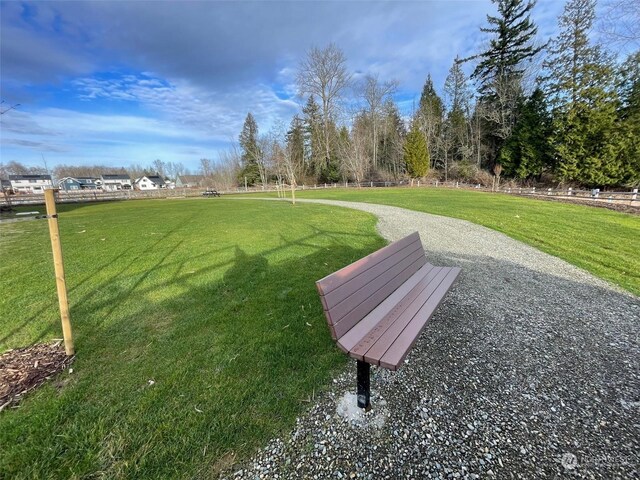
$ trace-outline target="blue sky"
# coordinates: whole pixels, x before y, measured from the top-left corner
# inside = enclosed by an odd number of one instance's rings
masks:
[[[147,165],[156,159],[182,163],[195,171],[200,158],[212,158],[236,139],[248,110],[254,114],[263,132],[279,121],[287,123],[305,101],[297,97],[294,81],[297,64],[309,48],[334,42],[344,51],[355,78],[374,73],[382,80],[398,79],[400,88],[396,99],[406,112],[417,99],[429,72],[440,91],[454,57],[475,54],[485,45],[486,37],[479,29],[496,9],[489,0],[468,1],[355,2],[192,2],[33,2],[1,1],[0,92],[5,107],[19,102],[20,106],[0,117],[0,162],[19,161],[29,165],[42,165],[43,154],[50,168],[57,164]],[[564,1],[540,0],[533,11],[540,43],[556,33],[557,16],[562,12]]]

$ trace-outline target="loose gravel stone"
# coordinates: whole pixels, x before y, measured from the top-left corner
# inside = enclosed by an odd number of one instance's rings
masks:
[[[344,401],[355,398],[355,361],[337,377],[315,405],[298,420],[292,432],[285,439],[275,439],[246,464],[226,473],[225,479],[285,478],[292,479],[360,478],[365,479],[434,478],[556,478],[621,479],[640,478],[640,350],[639,345],[640,299],[580,269],[497,232],[465,221],[392,207],[350,202],[312,201],[367,211],[379,217],[378,232],[391,242],[418,230],[431,264],[463,267],[458,281],[427,326],[400,370],[394,373],[372,366],[372,411],[365,413],[347,409]]]

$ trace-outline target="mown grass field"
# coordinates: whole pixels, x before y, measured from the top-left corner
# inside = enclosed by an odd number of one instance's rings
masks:
[[[440,188],[364,188],[360,189],[327,189],[309,190],[298,192],[299,198],[319,198],[385,204],[424,212],[467,220],[504,233],[509,236],[576,265],[635,294],[640,296],[640,217],[600,208],[525,198],[510,195]]]
[[[286,203],[227,200],[223,199],[153,200],[61,207],[60,224],[77,355],[72,374],[66,372],[31,395],[16,408],[0,412],[0,478],[24,479],[45,478],[210,478],[236,458],[242,458],[276,434],[291,427],[296,416],[309,404],[305,401],[329,382],[332,372],[346,361],[331,342],[313,282],[385,244],[375,232],[375,218],[361,212],[310,205],[292,206]],[[0,225],[0,351],[61,337],[51,253],[46,220]]]

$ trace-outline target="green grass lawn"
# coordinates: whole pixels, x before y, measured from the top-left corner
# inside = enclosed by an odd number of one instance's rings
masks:
[[[616,212],[602,208],[532,199],[508,195],[440,188],[364,188],[360,189],[324,189],[298,192],[300,198],[319,198],[385,204],[435,214],[463,219],[491,228],[569,262],[640,296],[640,217]]]
[[[60,223],[77,356],[72,373],[66,372],[25,399],[18,408],[0,412],[0,478],[211,478],[228,462],[247,455],[271,437],[290,428],[312,394],[326,385],[333,371],[345,361],[330,338],[313,282],[385,244],[375,232],[375,218],[361,212],[322,206],[218,199],[152,200],[61,207]],[[46,220],[0,225],[0,351],[61,337],[51,253]]]

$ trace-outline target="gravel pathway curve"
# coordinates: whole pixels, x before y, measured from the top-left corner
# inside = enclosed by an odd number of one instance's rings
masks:
[[[379,233],[392,242],[418,229],[431,264],[463,267],[457,284],[426,327],[403,367],[396,373],[372,367],[372,411],[366,415],[351,411],[355,386],[355,361],[299,420],[289,437],[274,440],[243,467],[227,473],[227,479],[299,479],[512,478],[640,478],[640,299],[565,262],[487,228],[465,221],[386,206],[351,202],[317,201],[367,211],[379,217]]]

